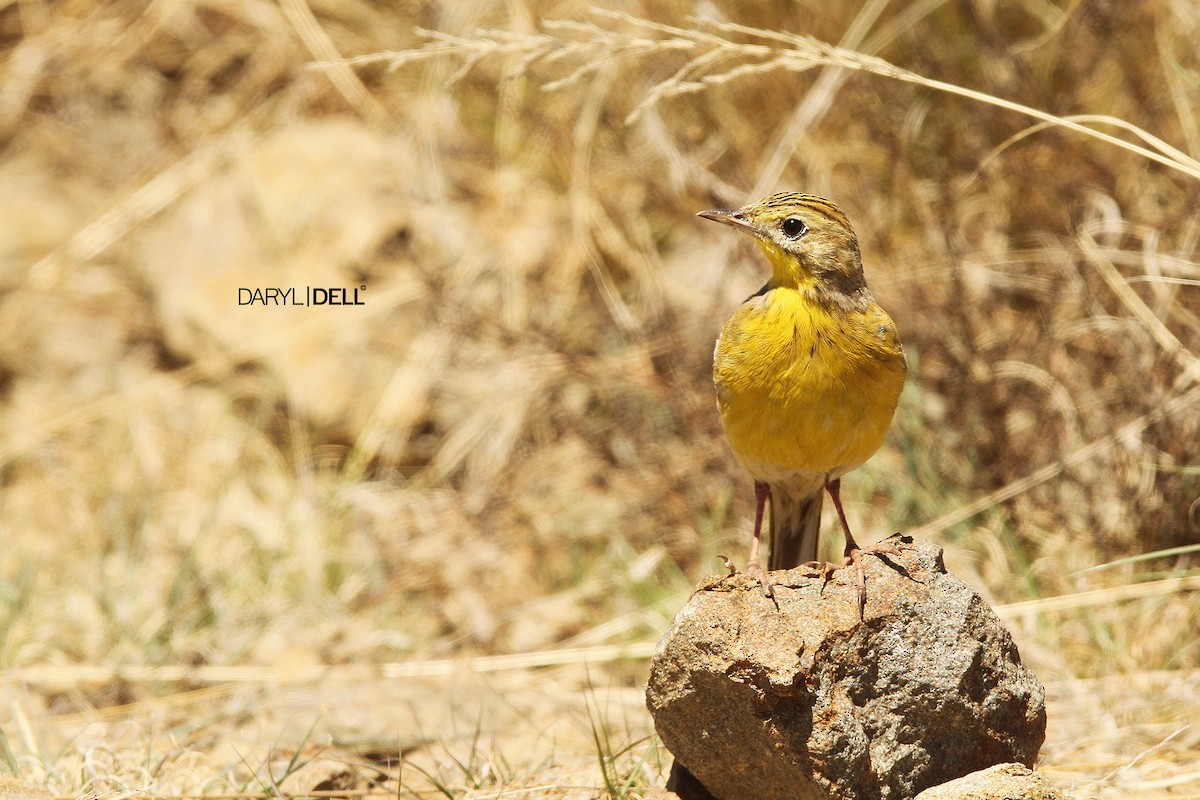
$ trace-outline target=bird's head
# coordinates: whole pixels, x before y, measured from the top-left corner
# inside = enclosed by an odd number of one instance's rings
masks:
[[[818,293],[851,296],[866,288],[857,238],[845,214],[831,201],[817,196],[797,193],[778,193],[741,208],[700,211],[697,216],[726,224],[752,235],[770,260],[774,273],[771,285],[814,290]]]

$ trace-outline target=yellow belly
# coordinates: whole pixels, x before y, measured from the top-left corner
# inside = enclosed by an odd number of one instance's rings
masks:
[[[779,287],[747,300],[727,323],[717,344],[714,361],[714,378],[723,425],[735,456],[756,479],[770,482],[808,477],[814,482],[841,475],[865,462],[881,445],[891,421],[906,374],[905,359],[892,319],[874,302],[864,310],[830,311],[795,289]]]

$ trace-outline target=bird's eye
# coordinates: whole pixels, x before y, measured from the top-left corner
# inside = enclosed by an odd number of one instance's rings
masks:
[[[805,234],[808,230],[808,226],[801,219],[794,217],[788,217],[783,220],[781,226],[782,231],[785,236],[791,239],[796,239]]]

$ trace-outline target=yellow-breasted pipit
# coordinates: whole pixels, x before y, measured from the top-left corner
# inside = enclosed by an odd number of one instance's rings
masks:
[[[698,216],[724,223],[753,236],[774,270],[769,282],[737,309],[721,331],[714,356],[714,378],[722,421],[734,455],[755,480],[756,518],[747,572],[758,578],[772,598],[775,594],[758,558],[765,505],[770,500],[770,569],[786,569],[816,560],[823,491],[829,491],[845,534],[845,560],[839,565],[821,565],[827,576],[835,569],[854,563],[857,574],[860,614],[865,602],[865,580],[860,557],[863,553],[895,553],[894,546],[883,544],[860,548],[851,534],[840,499],[840,477],[863,464],[880,447],[892,419],[908,368],[893,320],[875,301],[865,282],[857,238],[843,212],[826,198],[781,192],[740,209],[701,211]]]

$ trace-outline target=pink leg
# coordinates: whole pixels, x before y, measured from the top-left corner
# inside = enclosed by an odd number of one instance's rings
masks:
[[[765,594],[777,603],[772,585],[759,559],[762,525],[765,513],[766,504],[770,494],[769,486],[765,482],[755,481],[756,515],[749,559],[744,572],[758,580],[763,587]],[[731,576],[738,573],[736,566],[726,556],[721,556]]]
[[[770,495],[769,485],[761,481],[755,481],[756,512],[750,553],[748,565],[748,572],[751,567],[757,567],[761,569],[759,555],[761,536],[761,530],[764,517],[766,504]]]

